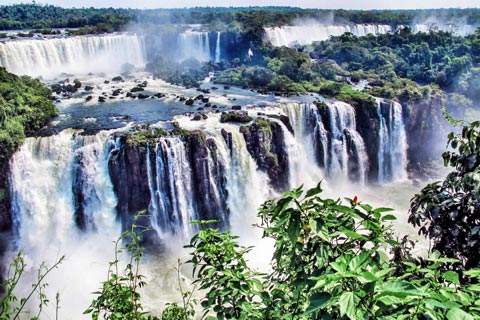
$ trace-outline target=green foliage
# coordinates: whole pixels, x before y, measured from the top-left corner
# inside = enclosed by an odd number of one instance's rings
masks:
[[[161,319],[164,320],[184,320],[188,319],[187,313],[186,313],[185,309],[179,306],[175,303],[171,304],[169,304],[164,310],[161,315]]]
[[[9,30],[33,28],[41,29],[56,28],[77,28],[90,26],[96,31],[107,26],[110,31],[119,31],[124,29],[127,23],[129,23],[134,17],[132,10],[107,8],[103,9],[88,8],[78,9],[56,7],[52,5],[17,4],[9,6],[0,6],[0,30]]]
[[[93,320],[101,319],[116,320],[158,320],[158,318],[145,314],[142,307],[138,290],[146,285],[144,278],[139,272],[140,261],[143,254],[143,249],[140,244],[142,234],[148,230],[136,224],[137,220],[145,215],[140,214],[135,216],[131,229],[124,232],[115,242],[115,259],[109,264],[108,275],[108,279],[102,285],[101,290],[93,293],[97,296],[93,301],[84,314],[91,314]],[[122,242],[126,242],[125,249],[131,257],[122,271],[120,271],[120,263],[119,256],[123,251],[120,246]]]
[[[192,238],[190,244],[185,247],[194,249],[190,261],[194,267],[193,271],[200,290],[207,290],[205,298],[201,300],[201,306],[205,309],[204,318],[211,309],[215,312],[218,319],[246,319],[247,315],[251,319],[261,319],[261,306],[256,300],[264,289],[261,282],[257,279],[258,274],[248,267],[243,256],[249,252],[251,248],[241,246],[235,241],[238,237],[232,235],[228,232],[221,233],[216,229],[206,228]]]
[[[202,302],[205,312],[216,312],[219,318],[254,319],[472,319],[480,317],[480,306],[478,302],[480,270],[475,269],[465,272],[462,277],[454,271],[442,271],[442,264],[458,261],[454,259],[442,258],[436,252],[426,260],[414,260],[408,255],[394,255],[394,260],[389,260],[388,251],[405,252],[406,248],[393,239],[389,221],[395,219],[388,208],[374,208],[355,199],[337,200],[320,198],[322,190],[320,185],[305,192],[300,188],[284,193],[282,198],[269,200],[261,206],[259,214],[264,237],[276,240],[272,261],[272,271],[267,275],[257,274],[247,265],[243,255],[251,249],[239,246],[229,232],[219,233],[217,229],[205,229],[195,236],[188,247],[193,249],[191,261],[198,281],[207,292]]]
[[[149,122],[145,124],[138,124],[134,125],[130,131],[125,134],[124,138],[127,144],[134,146],[142,145],[146,145],[149,143],[155,145],[156,140],[160,137],[168,135],[166,131],[161,128],[151,126]]]
[[[254,119],[247,114],[234,112],[225,112],[221,114],[220,122],[224,123],[231,122],[242,123],[246,123],[250,122]]]
[[[44,291],[48,285],[48,284],[44,282],[45,277],[60,265],[66,257],[64,256],[60,257],[51,267],[42,262],[37,271],[37,278],[36,282],[32,284],[32,288],[29,292],[27,296],[20,299],[14,294],[14,290],[18,285],[26,269],[27,265],[24,259],[23,254],[19,251],[11,263],[8,278],[1,285],[2,290],[4,293],[0,300],[0,320],[9,320],[24,319],[26,313],[28,313],[25,309],[27,302],[31,301],[34,295],[36,295],[38,300],[38,310],[36,315],[31,318],[33,320],[39,320],[43,310],[50,302]],[[58,309],[59,295],[58,292],[56,296],[57,307]]]
[[[50,90],[42,85],[38,80],[34,80],[28,77],[18,77],[7,72],[4,68],[0,67],[0,163],[5,163],[23,141],[26,135],[31,134],[42,127],[47,121],[57,114],[57,110],[53,104],[49,99],[51,94]]]
[[[478,201],[480,194],[480,122],[476,121],[469,124],[463,123],[462,133],[450,133],[448,137],[448,145],[451,149],[443,153],[444,166],[449,166],[452,170],[443,181],[435,182],[426,186],[411,200],[409,222],[420,227],[420,232],[433,240],[433,249],[439,251],[446,256],[460,259],[462,265],[467,268],[480,267],[480,206]],[[450,123],[459,124],[455,120],[449,117]]]

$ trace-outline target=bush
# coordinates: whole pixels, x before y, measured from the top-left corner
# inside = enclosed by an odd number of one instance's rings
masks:
[[[421,228],[419,232],[433,240],[432,250],[436,250],[449,257],[461,259],[461,267],[469,268],[480,267],[480,205],[479,201],[480,193],[480,121],[476,121],[469,124],[464,123],[461,134],[450,133],[448,137],[448,146],[452,149],[443,153],[444,165],[453,169],[443,181],[438,181],[428,185],[417,195],[411,201],[409,222]]]
[[[464,272],[462,282],[459,274],[453,271],[441,271],[441,266],[458,260],[439,257],[438,253],[433,254],[426,260],[413,260],[408,253],[408,249],[394,240],[389,222],[395,218],[387,208],[374,208],[356,199],[336,200],[319,197],[322,190],[319,185],[304,193],[301,187],[285,193],[282,198],[269,200],[262,205],[259,214],[264,237],[276,240],[272,261],[272,271],[265,275],[258,274],[249,267],[243,255],[251,248],[239,246],[229,232],[219,233],[218,229],[205,229],[193,238],[188,248],[193,249],[191,257],[198,285],[207,292],[201,304],[206,313],[214,311],[219,319],[450,319],[472,319],[480,317],[480,309],[477,302],[480,287],[476,284],[480,277],[480,269]],[[387,252],[404,252],[390,261]]]

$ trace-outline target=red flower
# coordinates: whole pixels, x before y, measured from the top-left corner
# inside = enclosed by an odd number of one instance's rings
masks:
[[[358,201],[358,197],[355,195],[353,199],[353,203],[356,204]]]

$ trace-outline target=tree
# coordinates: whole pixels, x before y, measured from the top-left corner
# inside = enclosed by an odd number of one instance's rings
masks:
[[[461,133],[450,133],[448,137],[448,146],[452,149],[443,153],[444,165],[453,169],[443,181],[437,181],[426,186],[411,200],[409,222],[420,227],[419,233],[429,237],[433,242],[432,250],[436,250],[449,257],[460,259],[462,266],[467,269],[480,266],[480,125],[480,121],[469,123],[462,122],[464,126]],[[456,121],[450,118],[451,123]]]

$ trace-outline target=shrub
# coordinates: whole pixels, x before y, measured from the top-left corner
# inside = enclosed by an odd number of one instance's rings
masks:
[[[389,222],[395,218],[387,208],[374,208],[356,199],[336,200],[319,197],[322,190],[319,185],[305,193],[301,187],[285,193],[282,198],[269,200],[262,205],[259,214],[265,237],[275,240],[271,271],[266,276],[253,272],[243,257],[251,249],[237,245],[236,238],[228,232],[219,233],[218,229],[205,229],[193,238],[188,248],[193,249],[191,261],[200,287],[208,292],[202,302],[205,313],[216,312],[218,319],[458,319],[472,319],[480,316],[480,310],[477,300],[480,288],[476,283],[480,276],[480,270],[465,271],[463,284],[459,274],[453,271],[441,271],[442,264],[457,261],[453,259],[441,258],[437,252],[424,261],[409,259],[402,262],[401,255],[394,255],[397,259],[389,260],[388,251],[398,252],[407,250],[394,240]]]
[[[432,250],[436,250],[449,257],[461,259],[461,267],[469,268],[480,267],[480,204],[479,200],[480,194],[480,121],[476,121],[469,124],[463,122],[464,126],[461,133],[450,133],[448,137],[448,145],[451,149],[443,153],[444,165],[453,169],[443,181],[437,181],[426,186],[411,200],[409,222],[421,228],[419,232],[433,240]]]

